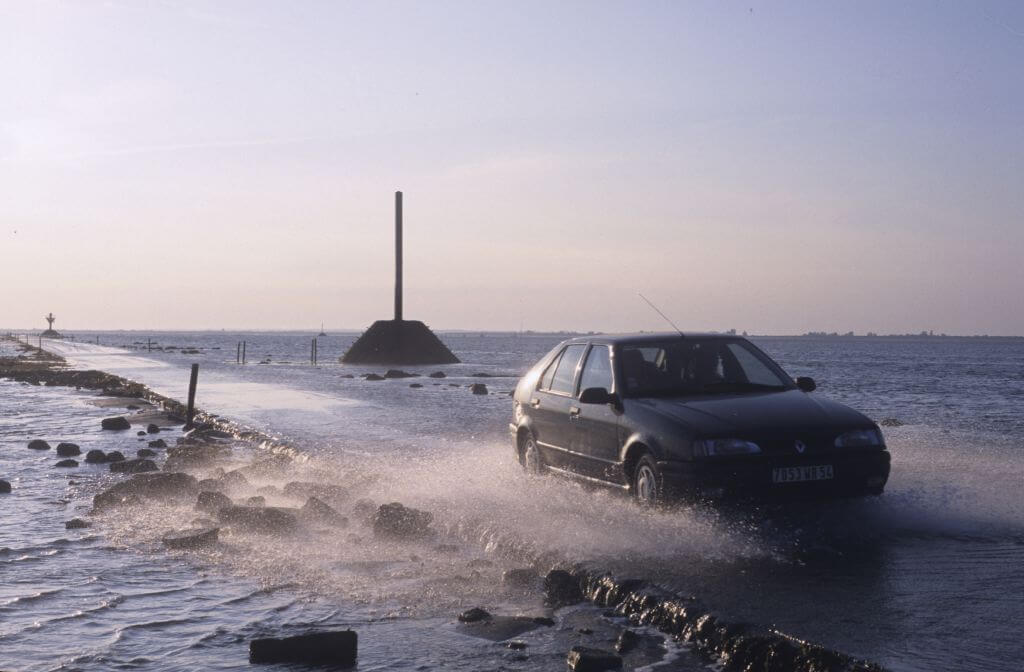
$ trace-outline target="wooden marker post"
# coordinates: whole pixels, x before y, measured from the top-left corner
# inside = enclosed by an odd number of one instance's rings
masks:
[[[242,364],[244,365],[246,362],[246,341],[242,340]]]
[[[195,410],[195,397],[199,367],[199,363],[193,363],[191,367],[191,372],[188,392],[187,413],[187,421],[184,429],[192,429]]]

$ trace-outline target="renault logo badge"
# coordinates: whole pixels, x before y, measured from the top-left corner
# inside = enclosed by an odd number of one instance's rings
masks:
[[[798,454],[802,454],[806,451],[806,446],[801,440],[796,440],[794,444],[795,449]]]

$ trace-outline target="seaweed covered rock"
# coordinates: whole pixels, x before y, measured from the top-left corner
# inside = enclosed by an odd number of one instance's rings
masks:
[[[106,454],[105,462],[120,462],[126,459],[124,455],[119,451],[112,451]]]
[[[357,657],[357,635],[353,630],[331,632],[319,632],[280,638],[269,638],[255,639],[250,642],[249,657],[250,663],[300,663],[309,665],[346,667],[354,665]]]
[[[349,491],[345,488],[334,484],[303,481],[292,481],[285,484],[283,491],[284,495],[295,499],[304,501],[314,497],[326,503],[335,504],[346,501],[349,497]]]
[[[475,395],[488,395],[488,389],[485,384],[481,383],[473,383],[470,387],[471,392]]]
[[[149,458],[154,457],[158,454],[156,452],[147,448],[143,448],[136,451],[137,457],[142,458]]]
[[[228,497],[220,492],[210,491],[202,491],[198,493],[195,509],[215,514],[222,508],[233,506],[232,500]]]
[[[41,451],[50,450],[51,448],[50,444],[46,441],[41,439],[36,439],[28,442],[28,448],[32,450],[37,450]]]
[[[294,532],[298,526],[297,518],[294,511],[276,507],[262,507],[228,506],[219,510],[216,515],[221,522],[248,532],[279,535]]]
[[[197,480],[188,474],[173,472],[158,472],[135,475],[130,479],[116,484],[93,497],[94,508],[101,510],[124,504],[133,503],[143,499],[153,499],[179,502],[184,503],[193,499],[198,492]]]
[[[65,522],[65,529],[83,529],[91,527],[91,523],[79,518],[75,518]]]
[[[608,670],[622,669],[622,658],[616,654],[611,652],[584,646],[575,646],[570,650],[566,661],[569,669],[574,672],[600,672]]]
[[[60,468],[72,468],[80,466],[76,460],[68,458],[63,460],[58,461],[54,466]]]
[[[135,459],[118,461],[111,463],[109,468],[111,472],[118,473],[131,473],[131,474],[157,471],[158,467],[152,460],[140,458]]]
[[[545,602],[548,606],[557,607],[565,606],[577,603],[584,599],[579,579],[566,570],[554,569],[547,574],[544,581]]]
[[[308,521],[319,523],[341,528],[347,527],[349,522],[347,518],[339,513],[332,507],[316,497],[310,497],[300,511],[302,518]]]
[[[492,620],[492,615],[481,607],[475,607],[458,614],[458,621],[462,623],[473,623]]]
[[[107,456],[102,450],[96,449],[92,449],[87,452],[85,458],[85,462],[91,464],[99,464],[107,462]]]
[[[115,431],[122,430],[127,430],[131,428],[130,422],[122,416],[115,417],[102,419],[101,424],[102,429]]]
[[[429,512],[419,510],[407,507],[397,502],[381,505],[373,516],[372,525],[375,536],[390,538],[419,538],[425,536],[430,532],[429,527],[433,520],[433,515]]]
[[[218,541],[219,533],[219,528],[215,527],[202,527],[185,530],[172,532],[164,535],[161,540],[163,544],[169,548],[176,549],[190,549],[199,548],[212,545]]]
[[[166,442],[162,439],[157,439],[149,442],[147,444],[149,448],[166,448],[167,446]]]
[[[56,450],[57,455],[61,457],[73,457],[81,454],[81,450],[79,446],[73,443],[62,442],[57,445]]]
[[[6,481],[7,480],[0,479],[0,494],[7,494],[11,493],[12,488],[10,482]]]

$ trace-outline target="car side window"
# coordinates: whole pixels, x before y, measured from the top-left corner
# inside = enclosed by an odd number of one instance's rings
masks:
[[[549,390],[557,367],[563,353],[558,353],[545,370],[541,378],[539,389],[544,390]]]
[[[738,343],[729,343],[727,347],[732,355],[736,358],[746,378],[746,382],[757,384],[778,386],[780,382],[778,376],[765,364],[750,351]]]
[[[564,351],[555,369],[553,378],[548,389],[552,392],[567,394],[573,393],[573,385],[575,376],[575,372],[586,346],[582,344],[568,346]]]
[[[603,388],[608,391],[612,391],[612,374],[609,356],[609,347],[604,345],[596,345],[591,348],[583,368],[579,387],[580,391],[590,388]]]

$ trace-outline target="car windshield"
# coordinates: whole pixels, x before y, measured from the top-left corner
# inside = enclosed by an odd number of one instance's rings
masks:
[[[634,397],[708,394],[730,394],[790,389],[793,385],[781,369],[765,355],[743,339],[703,338],[688,338],[663,342],[628,344],[621,346],[621,366],[625,395]]]

